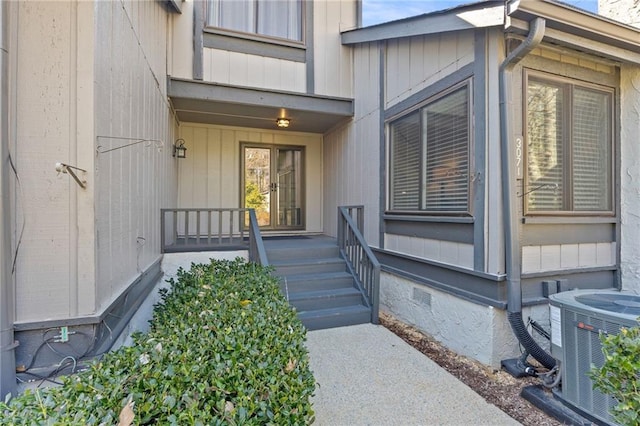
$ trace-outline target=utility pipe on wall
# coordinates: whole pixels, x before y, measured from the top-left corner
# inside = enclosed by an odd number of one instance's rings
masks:
[[[9,160],[9,116],[8,112],[9,102],[8,68],[9,54],[9,2],[2,1],[0,5],[0,398],[4,399],[7,394],[16,395],[16,389],[14,328],[14,296],[11,271],[12,265],[10,221]]]
[[[518,206],[518,198],[514,191],[514,168],[511,151],[515,146],[510,143],[514,133],[510,111],[512,111],[511,86],[511,73],[516,64],[540,44],[544,36],[546,21],[541,18],[536,18],[530,25],[530,30],[527,38],[514,50],[508,55],[499,68],[500,126],[502,157],[503,218],[504,226],[506,274],[507,284],[508,318],[514,333],[525,350],[549,370],[555,366],[556,360],[542,349],[528,332],[522,318],[521,257],[521,246],[517,220]]]

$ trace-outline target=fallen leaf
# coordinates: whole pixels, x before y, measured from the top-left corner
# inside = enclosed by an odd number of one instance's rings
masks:
[[[224,412],[226,413],[230,413],[234,410],[235,406],[234,405],[231,401],[226,401],[225,404]]]
[[[285,368],[285,372],[288,373],[289,373],[294,370],[297,364],[297,361],[292,359],[290,359],[287,364]]]
[[[245,307],[246,306],[250,304],[251,302],[251,300],[246,299],[241,301],[240,302],[241,306]]]
[[[135,417],[135,414],[133,410],[134,402],[130,399],[124,407],[119,415],[119,421],[118,426],[129,426],[132,424]]]

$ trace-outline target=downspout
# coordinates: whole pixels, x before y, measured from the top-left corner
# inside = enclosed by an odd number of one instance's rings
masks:
[[[8,80],[9,44],[9,2],[2,1],[0,7],[0,206],[0,338],[0,398],[4,399],[7,394],[16,395],[15,350],[13,323],[14,307],[14,300],[12,278],[10,218],[9,163],[9,89]]]
[[[528,332],[522,318],[522,298],[520,252],[521,248],[516,215],[518,198],[514,193],[514,166],[511,156],[512,145],[509,140],[513,135],[512,119],[509,114],[512,110],[511,87],[511,74],[513,69],[521,60],[541,43],[545,32],[545,19],[537,18],[531,23],[528,37],[514,50],[508,55],[499,68],[500,126],[502,157],[503,218],[504,224],[505,254],[507,289],[507,302],[508,320],[517,339],[527,352],[548,369],[554,368],[556,360],[542,349]]]

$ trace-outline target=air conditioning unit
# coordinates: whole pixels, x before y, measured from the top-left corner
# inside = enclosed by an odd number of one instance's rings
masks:
[[[592,382],[587,374],[593,365],[601,367],[604,361],[599,333],[617,334],[621,328],[638,326],[637,319],[640,315],[640,295],[614,291],[576,290],[550,295],[551,343],[552,356],[561,362],[562,381],[560,390],[556,391],[556,396],[576,410],[596,420],[610,424],[615,424],[609,412],[618,403],[613,398],[593,389]]]

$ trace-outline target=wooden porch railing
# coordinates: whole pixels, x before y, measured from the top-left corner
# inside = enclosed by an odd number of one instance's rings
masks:
[[[364,206],[339,206],[338,211],[338,244],[341,254],[347,262],[347,266],[356,279],[358,285],[363,292],[371,309],[371,321],[374,325],[379,323],[379,296],[380,264],[366,242],[362,234],[364,225]]]
[[[264,266],[269,266],[265,248],[259,227],[255,211],[253,208],[249,210],[249,260]]]
[[[181,209],[161,209],[161,249],[163,253],[214,250],[249,250],[249,256],[250,260],[266,265],[267,261],[265,251],[254,209],[234,208],[183,208]]]

